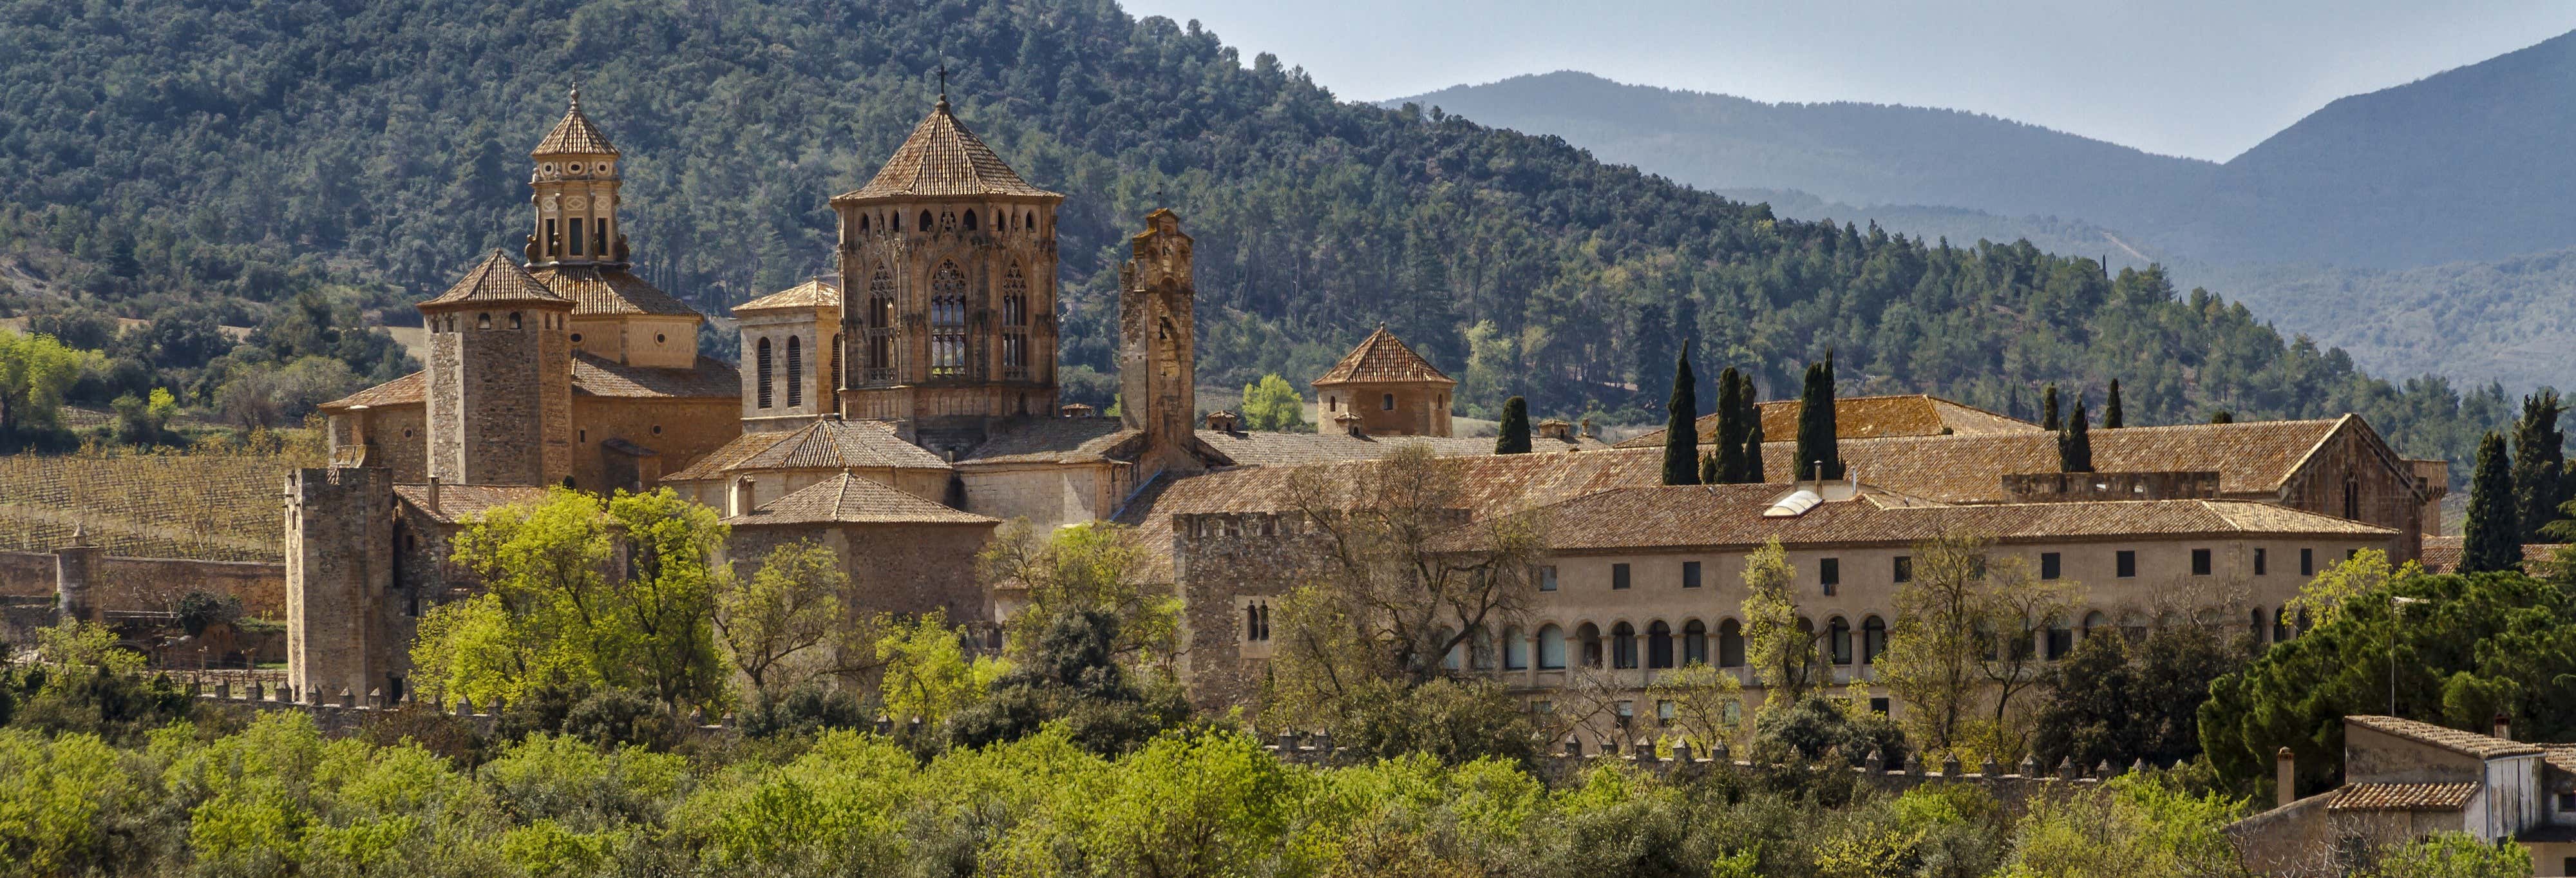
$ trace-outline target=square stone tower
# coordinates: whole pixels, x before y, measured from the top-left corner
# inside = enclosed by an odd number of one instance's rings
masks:
[[[419,304],[429,331],[430,358],[425,370],[429,477],[457,484],[539,485],[560,483],[572,473],[570,318],[575,302],[555,293],[502,253],[495,251],[443,295]]]

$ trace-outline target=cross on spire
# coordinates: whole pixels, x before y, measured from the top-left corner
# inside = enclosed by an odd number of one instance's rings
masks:
[[[943,110],[947,109],[949,104],[945,89],[948,72],[943,62],[937,69],[938,83],[938,107]]]

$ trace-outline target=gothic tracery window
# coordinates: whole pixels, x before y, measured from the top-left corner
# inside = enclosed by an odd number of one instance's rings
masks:
[[[882,263],[877,266],[870,282],[866,316],[867,355],[865,380],[871,382],[893,381],[894,306],[895,286],[891,271]]]
[[[931,375],[935,377],[954,377],[964,374],[966,351],[965,317],[967,281],[954,262],[943,262],[933,275],[931,281]]]
[[[1028,283],[1019,265],[1013,264],[1007,269],[1002,285],[1002,349],[1005,377],[1023,377],[1027,374],[1029,355]]]

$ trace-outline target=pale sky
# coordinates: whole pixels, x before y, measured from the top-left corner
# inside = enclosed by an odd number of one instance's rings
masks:
[[[2065,0],[1783,2],[1779,0],[1631,0],[1619,4],[1523,0],[1121,0],[1131,14],[1198,20],[1249,59],[1272,51],[1345,99],[1379,100],[1530,73],[1575,69],[1622,81],[1780,101],[1865,101],[1977,111],[2163,153],[2224,161],[2337,97],[2390,87],[2527,46],[2576,29],[2576,3],[2527,0],[2175,0],[2124,2]]]

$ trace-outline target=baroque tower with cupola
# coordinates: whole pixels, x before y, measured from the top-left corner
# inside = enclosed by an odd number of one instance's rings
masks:
[[[1009,419],[1053,416],[1057,400],[1056,250],[1055,217],[1064,196],[1028,184],[953,115],[945,94],[869,183],[830,201],[839,219],[838,257],[842,298],[842,413],[849,418],[893,421],[922,446],[953,458],[983,442]]]

